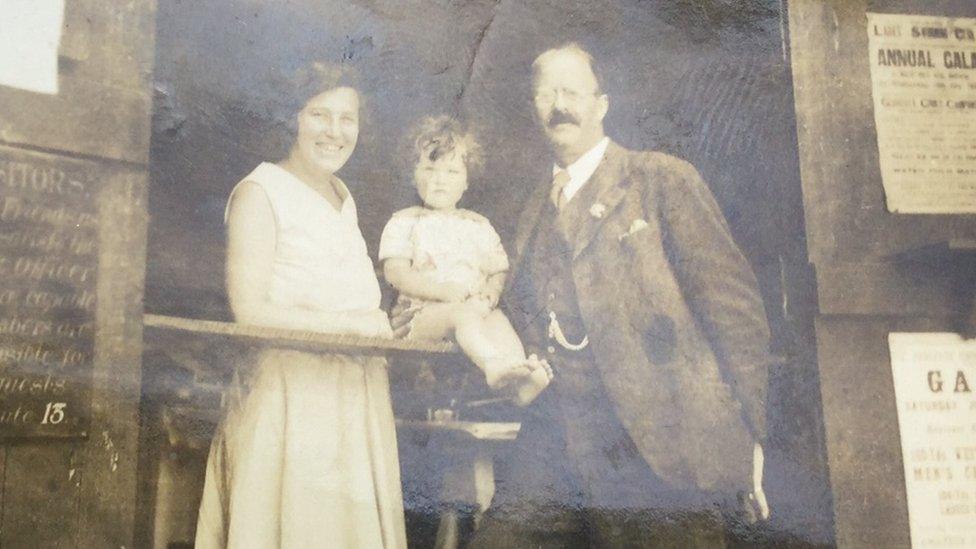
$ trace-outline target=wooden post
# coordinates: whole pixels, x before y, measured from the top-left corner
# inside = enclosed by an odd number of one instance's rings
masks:
[[[7,258],[32,257],[50,261],[31,285],[28,275],[0,279],[0,288],[15,288],[23,300],[25,291],[41,289],[61,299],[90,279],[54,280],[58,273],[79,273],[91,266],[94,301],[84,299],[60,310],[84,313],[70,325],[83,330],[55,342],[54,336],[39,336],[37,343],[61,350],[69,340],[79,360],[54,373],[64,376],[63,417],[44,410],[36,428],[17,431],[6,425],[0,447],[2,511],[0,515],[0,547],[132,547],[134,540],[139,419],[138,406],[141,391],[142,303],[146,238],[146,214],[155,0],[110,3],[85,0],[67,3],[59,59],[59,93],[48,95],[0,86],[0,161],[27,174],[52,174],[83,187],[86,192],[65,197],[62,203],[47,202],[63,212],[46,211],[44,218],[20,216],[3,228],[56,240],[84,233],[89,242],[77,238],[80,247],[69,251],[70,244],[44,249],[30,257],[25,248],[0,250]],[[45,198],[15,185],[10,177],[0,180],[0,199],[6,204],[45,204]],[[45,362],[5,361],[3,374],[35,376]],[[23,302],[19,308],[4,309],[5,315],[39,319]],[[63,220],[80,212],[89,215],[85,233],[80,218],[76,232]],[[14,401],[13,391],[0,395],[0,408]],[[59,262],[67,267],[59,271],[46,268]],[[51,309],[49,320],[66,317]],[[18,341],[8,338],[2,344],[17,347]],[[37,404],[25,396],[25,408]]]

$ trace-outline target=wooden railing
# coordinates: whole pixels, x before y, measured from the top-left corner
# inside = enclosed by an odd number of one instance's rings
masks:
[[[175,336],[185,342],[189,338],[202,337],[212,342],[223,339],[249,343],[258,343],[276,347],[316,352],[348,352],[365,355],[428,354],[442,355],[459,353],[457,346],[451,343],[340,335],[274,328],[225,322],[147,314],[143,317],[145,336],[158,341],[165,341]]]
[[[256,345],[321,353],[339,352],[370,356],[384,356],[388,358],[439,359],[463,358],[458,347],[452,343],[340,335],[272,328],[217,321],[184,318],[151,314],[143,316],[144,326],[144,339],[148,350],[161,351],[183,367],[199,376],[197,387],[216,392],[222,390],[219,383],[212,384],[200,379],[216,379],[227,373],[224,367],[199,355],[201,350],[210,350],[210,355],[221,345]],[[446,432],[482,440],[513,440],[519,429],[519,424],[514,422],[487,422],[432,418],[426,420],[401,418],[396,422],[403,428]],[[195,410],[216,417],[218,410]],[[478,407],[480,402],[464,403]],[[487,399],[486,404],[502,399]]]

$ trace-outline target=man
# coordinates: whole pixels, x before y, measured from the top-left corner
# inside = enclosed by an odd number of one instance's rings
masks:
[[[511,458],[499,466],[497,493],[485,523],[472,544],[481,547],[596,546],[724,546],[726,510],[748,508],[768,514],[761,488],[762,453],[769,333],[754,274],[731,237],[720,210],[693,166],[663,153],[627,151],[604,136],[603,120],[610,106],[588,53],[579,45],[571,44],[542,53],[533,64],[533,101],[536,117],[553,153],[552,181],[545,181],[529,199],[518,226],[513,267],[505,304],[528,349],[549,361],[555,373],[552,383],[528,410]]]

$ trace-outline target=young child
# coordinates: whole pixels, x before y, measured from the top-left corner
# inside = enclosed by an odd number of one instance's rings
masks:
[[[438,340],[453,336],[463,351],[485,374],[487,383],[492,389],[513,388],[518,405],[528,405],[549,383],[553,375],[548,364],[534,355],[527,358],[520,340],[505,315],[496,308],[504,284],[508,261],[498,235],[486,218],[472,211],[456,208],[468,185],[468,170],[480,167],[480,147],[458,121],[444,116],[423,119],[408,140],[408,153],[413,162],[413,180],[424,206],[408,208],[395,213],[385,227],[381,238],[379,256],[386,280],[400,292],[398,306],[417,310],[410,322],[408,338]]]

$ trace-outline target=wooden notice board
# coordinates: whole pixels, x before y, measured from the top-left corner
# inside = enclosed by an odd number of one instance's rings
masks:
[[[971,312],[976,284],[976,216],[941,214],[909,215],[889,212],[883,182],[875,118],[870,60],[868,13],[918,15],[947,18],[976,16],[976,5],[970,0],[791,0],[788,5],[790,44],[809,261],[815,268],[817,292],[816,340],[837,545],[841,547],[908,547],[921,544],[911,537],[901,443],[888,340],[891,332],[952,332],[966,329],[966,316]]]
[[[146,211],[156,0],[109,2],[102,0],[73,0],[66,3],[57,62],[58,94],[37,93],[16,87],[0,86],[0,258],[0,294],[7,297],[0,304],[0,420],[0,489],[0,547],[143,547],[149,543],[135,544],[141,386],[142,294],[145,267]]]
[[[0,146],[0,438],[83,436],[87,434],[90,416],[98,260],[99,217],[96,204],[99,182],[88,162]]]

